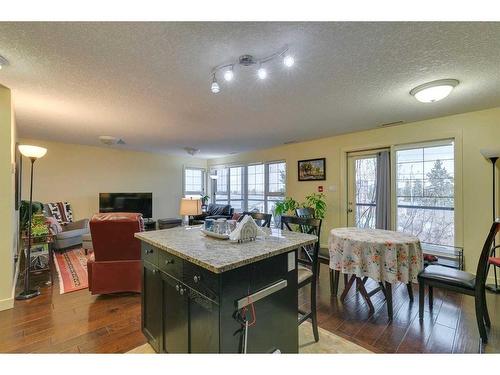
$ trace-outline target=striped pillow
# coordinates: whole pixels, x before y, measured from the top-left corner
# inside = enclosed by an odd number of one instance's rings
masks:
[[[51,214],[61,225],[69,224],[67,223],[73,222],[73,217],[71,208],[69,202],[57,202],[55,203],[47,203]]]

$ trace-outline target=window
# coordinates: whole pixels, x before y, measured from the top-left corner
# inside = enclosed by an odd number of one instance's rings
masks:
[[[272,213],[276,201],[283,200],[285,196],[286,178],[286,162],[272,162],[268,163],[251,164],[242,166],[235,166],[220,168],[216,168],[214,172],[217,176],[217,182],[213,184],[214,188],[213,197],[216,203],[229,204],[238,212],[257,210],[259,212],[265,212]]]
[[[204,195],[205,189],[205,170],[201,168],[196,168],[186,167],[184,170],[184,196],[189,197],[200,197]]]
[[[355,177],[355,226],[359,228],[375,228],[376,218],[376,187],[377,165],[377,158],[373,156],[366,156],[354,159]]]
[[[396,199],[397,205],[396,220],[397,230],[414,234],[419,237],[420,241],[444,245],[454,245],[454,144],[452,140],[416,147],[397,148],[396,153]]]

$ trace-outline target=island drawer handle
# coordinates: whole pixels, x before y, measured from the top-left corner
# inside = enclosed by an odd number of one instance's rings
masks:
[[[153,254],[154,252],[154,250],[152,249],[146,249],[145,253],[148,254]]]
[[[287,280],[281,280],[277,282],[248,296],[246,296],[240,299],[235,301],[238,309],[239,310],[248,305],[254,302],[256,302],[278,291],[287,287]]]
[[[197,275],[196,274],[193,278],[194,283],[198,283],[201,279],[201,276]]]
[[[166,260],[165,261],[165,265],[172,264],[174,264],[174,260],[172,259],[168,259]]]
[[[178,283],[175,287],[176,291],[179,292],[180,291],[180,287]]]

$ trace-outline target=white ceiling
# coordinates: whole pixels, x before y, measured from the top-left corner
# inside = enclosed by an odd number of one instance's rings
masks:
[[[186,23],[0,23],[0,54],[10,61],[10,66],[0,70],[0,83],[14,90],[16,115],[20,136],[99,146],[98,135],[112,135],[124,139],[128,144],[114,147],[180,154],[185,146],[199,148],[201,157],[211,157],[278,145],[288,141],[305,140],[376,127],[380,124],[402,120],[407,122],[500,106],[500,23],[273,23],[222,23],[218,22]],[[252,69],[236,71],[235,80],[229,85],[221,82],[222,90],[217,96],[210,92],[210,71],[214,66],[235,60],[241,54],[249,53],[258,57],[274,52],[289,44],[297,63],[290,71],[277,62],[269,67],[269,79],[258,82]],[[448,98],[438,103],[422,104],[409,95],[410,89],[422,83],[443,78],[457,78],[461,83]]]

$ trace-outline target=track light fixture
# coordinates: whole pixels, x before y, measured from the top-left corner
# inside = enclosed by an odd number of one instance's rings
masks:
[[[295,63],[295,59],[289,52],[289,48],[287,45],[285,48],[266,57],[258,59],[251,55],[244,55],[240,56],[237,62],[234,62],[220,65],[212,69],[211,74],[212,79],[211,88],[211,92],[215,94],[220,92],[221,88],[217,80],[217,74],[221,72],[225,81],[229,82],[233,80],[235,75],[234,70],[235,67],[257,67],[257,78],[264,81],[268,76],[268,72],[266,68],[263,67],[264,63],[268,64],[274,60],[280,59],[286,68],[291,68]]]

